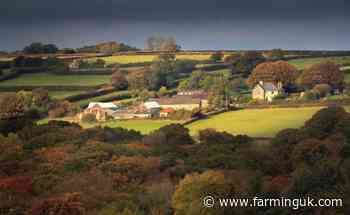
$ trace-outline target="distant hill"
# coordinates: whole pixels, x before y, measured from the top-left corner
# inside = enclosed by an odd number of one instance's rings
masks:
[[[95,45],[89,46],[85,46],[76,50],[79,52],[84,52],[84,53],[88,52],[92,52],[97,53],[95,52],[104,53],[122,52],[124,51],[136,51],[140,50],[135,47],[130,46],[123,43],[119,43],[114,41],[111,42],[107,42],[101,43]]]

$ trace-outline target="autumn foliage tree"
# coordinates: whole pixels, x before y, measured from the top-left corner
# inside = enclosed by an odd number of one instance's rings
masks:
[[[333,62],[329,61],[325,61],[318,64],[316,64],[305,70],[304,71],[300,76],[298,80],[298,83],[305,88],[310,89],[316,85],[319,84],[327,84],[334,88],[342,88],[344,85],[344,72]]]
[[[128,88],[128,82],[125,75],[120,71],[118,69],[117,71],[113,71],[115,72],[113,73],[111,79],[111,83],[113,87],[119,90],[124,90]]]
[[[80,201],[81,196],[77,193],[69,193],[59,197],[49,198],[42,201],[38,203],[33,205],[33,206],[29,212],[28,215],[46,215],[50,214],[61,215],[81,215],[85,214],[85,210],[81,202]]]
[[[139,69],[141,70],[136,70],[128,73],[127,78],[129,89],[141,91],[148,88],[148,85],[147,72],[150,72],[146,69]]]
[[[231,64],[232,66],[232,73],[237,73],[242,74],[242,75],[247,77],[257,65],[265,61],[265,59],[260,53],[253,51],[249,51],[247,52],[242,53],[239,55],[235,55],[229,56],[225,58],[225,62]]]
[[[175,210],[175,215],[196,215],[200,214],[211,215],[225,214],[223,208],[217,208],[203,207],[203,201],[204,197],[208,196],[212,196],[218,198],[223,197],[229,194],[232,186],[229,182],[225,177],[224,173],[220,171],[208,171],[201,174],[196,173],[188,175],[180,182],[176,189],[172,199],[172,205]]]
[[[299,74],[297,68],[285,61],[277,61],[275,62],[268,62],[259,64],[253,71],[249,78],[247,82],[251,87],[261,81],[267,82],[271,82],[276,83],[281,82],[283,85],[294,84]]]

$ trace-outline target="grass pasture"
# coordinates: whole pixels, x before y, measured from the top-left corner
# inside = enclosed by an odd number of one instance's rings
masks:
[[[288,61],[290,63],[295,66],[299,69],[304,69],[313,65],[319,63],[323,61],[328,60],[332,61],[339,65],[350,64],[350,56],[346,56],[342,57],[327,57],[313,58],[309,58],[292,60]]]
[[[225,131],[236,135],[239,134],[244,134],[255,137],[273,137],[281,130],[288,128],[298,128],[303,126],[304,122],[312,117],[312,115],[323,107],[306,107],[302,108],[281,108],[259,109],[248,109],[223,113],[209,118],[192,123],[187,126],[190,130],[192,135],[197,136],[200,129],[213,128],[219,131]],[[347,109],[350,110],[349,106]]]
[[[95,86],[110,82],[110,75],[57,75],[49,73],[34,73],[30,74],[24,74],[17,78],[5,81],[0,82],[0,86],[33,86],[41,87],[48,86]]]

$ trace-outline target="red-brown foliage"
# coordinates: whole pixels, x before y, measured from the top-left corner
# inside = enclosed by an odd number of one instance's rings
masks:
[[[11,177],[0,179],[0,190],[8,191],[18,193],[31,193],[32,191],[32,186],[33,182],[31,177],[25,176],[13,176],[15,177]]]
[[[279,61],[275,62],[268,62],[259,64],[253,71],[249,78],[247,82],[249,86],[253,86],[256,84],[260,81],[276,83],[280,82],[284,85],[294,83],[297,78],[299,74],[297,68],[285,61]]]
[[[85,211],[83,206],[81,202],[80,201],[80,195],[77,193],[68,193],[61,197],[49,198],[35,204],[33,206],[28,213],[28,215],[61,215],[80,215],[85,214]]]

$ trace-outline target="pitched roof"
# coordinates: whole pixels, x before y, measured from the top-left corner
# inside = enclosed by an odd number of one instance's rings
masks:
[[[149,102],[145,102],[144,105],[146,109],[160,108],[160,106],[158,102],[154,101],[147,101]]]
[[[161,112],[164,113],[172,113],[176,111],[172,108],[164,108],[166,109],[162,109]]]
[[[102,108],[105,109],[114,109],[118,108],[118,106],[111,102],[106,103],[100,102],[90,102],[88,106],[88,108],[92,108],[96,106],[97,105]]]

